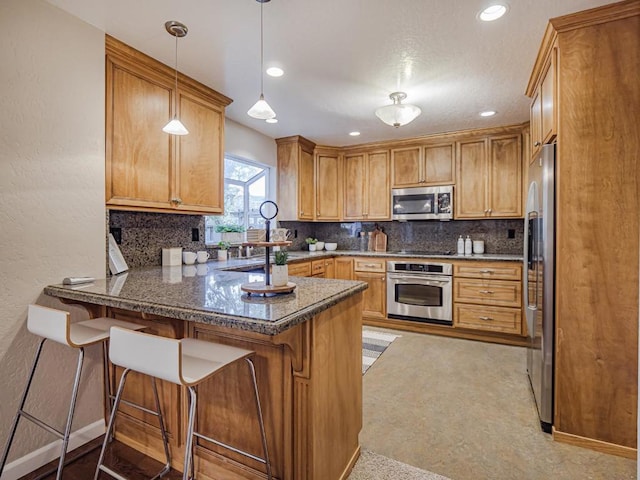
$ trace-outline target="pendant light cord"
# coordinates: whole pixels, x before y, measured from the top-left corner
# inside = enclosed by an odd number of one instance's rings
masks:
[[[178,36],[176,32],[175,37],[175,82],[174,105],[174,118],[177,118],[177,109],[178,87]]]
[[[264,72],[263,61],[264,54],[263,53],[264,50],[263,45],[263,2],[260,2],[260,9],[261,7],[260,16],[260,24],[261,46],[261,50],[260,54],[261,58],[261,70],[260,74],[261,88],[261,95],[263,95],[263,76]]]

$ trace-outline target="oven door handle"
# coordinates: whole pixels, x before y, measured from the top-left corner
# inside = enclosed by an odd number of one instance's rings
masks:
[[[443,277],[416,275],[407,275],[387,274],[388,280],[405,281],[413,283],[417,283],[421,285],[430,285],[443,286],[447,285],[451,283],[451,277]]]

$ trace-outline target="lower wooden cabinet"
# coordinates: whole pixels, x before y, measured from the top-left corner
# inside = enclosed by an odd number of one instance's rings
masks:
[[[332,258],[328,259],[323,260],[325,265],[324,279],[325,278],[332,279],[336,278],[335,275],[335,260]]]
[[[323,259],[319,260],[315,260],[311,262],[311,276],[316,277],[325,277],[325,261],[326,260]]]
[[[311,262],[307,261],[305,262],[291,263],[288,268],[289,276],[296,276],[307,277],[312,275],[312,267]]]
[[[473,329],[505,333],[514,334],[521,334],[521,329],[522,319],[521,310],[516,308],[512,308],[492,307],[484,305],[476,305],[456,303],[454,310],[454,319],[455,326]]]
[[[353,280],[353,269],[354,259],[349,257],[336,257],[334,260],[334,264],[335,272],[333,278],[345,280]]]
[[[363,317],[367,317],[375,319],[386,319],[386,263],[385,259],[375,258],[365,258],[363,257],[354,259],[354,279],[368,283],[368,289],[364,291],[363,300]]]

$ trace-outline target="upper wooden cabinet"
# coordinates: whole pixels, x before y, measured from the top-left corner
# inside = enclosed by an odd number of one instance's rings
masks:
[[[315,190],[315,220],[336,221],[341,220],[342,214],[342,160],[339,149],[334,148],[318,147],[315,151],[315,179],[313,192]]]
[[[277,187],[278,203],[279,208],[278,219],[282,221],[303,220],[313,220],[315,208],[314,155],[315,144],[301,136],[294,136],[276,139],[277,147],[278,175]]]
[[[390,220],[389,155],[387,150],[367,152],[352,152],[345,155],[344,160],[343,190],[344,194],[344,212],[343,219],[348,220]]]
[[[457,148],[455,202],[455,218],[518,218],[522,216],[522,176],[521,133],[470,139],[458,142]]]
[[[553,46],[550,50],[549,55],[544,66],[538,83],[533,94],[531,106],[531,156],[535,155],[539,152],[542,145],[546,143],[551,143],[555,139],[557,132],[556,123],[557,87],[556,75],[557,53],[557,47]]]
[[[398,148],[391,149],[392,166],[391,171],[391,188],[400,188],[416,186],[445,185],[451,185],[455,183],[454,175],[455,169],[455,142],[448,142]]]
[[[140,210],[180,213],[219,214],[223,212],[223,173],[224,109],[232,100],[183,75],[179,76],[179,91],[175,91],[174,70],[106,35],[106,204],[109,209]],[[166,134],[161,130],[173,114],[174,97],[178,99],[178,114],[190,133],[181,137]]]

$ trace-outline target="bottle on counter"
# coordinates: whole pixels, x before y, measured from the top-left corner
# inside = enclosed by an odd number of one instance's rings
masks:
[[[464,255],[465,247],[465,243],[463,238],[462,235],[460,235],[457,242],[457,254],[460,255]]]
[[[374,241],[373,232],[368,232],[368,236],[367,249],[369,251],[374,251]]]
[[[472,253],[472,240],[471,240],[469,235],[467,235],[464,246],[464,254],[467,255],[471,255]]]
[[[368,243],[367,244],[366,232],[361,231],[359,234],[359,250],[365,252],[363,251],[367,251]]]

